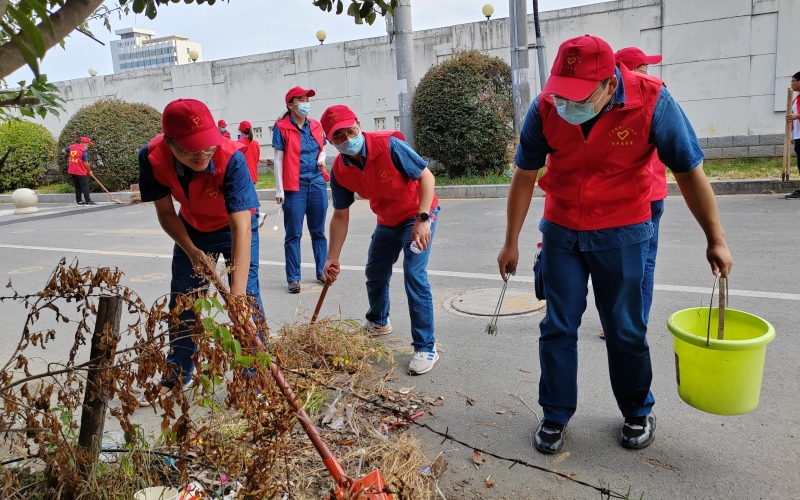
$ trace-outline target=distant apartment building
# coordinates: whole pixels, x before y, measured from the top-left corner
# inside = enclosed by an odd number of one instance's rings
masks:
[[[189,55],[192,50],[196,51],[199,55],[197,62],[202,61],[201,45],[196,42],[191,42],[188,37],[174,35],[165,37],[154,38],[155,31],[133,27],[114,31],[122,38],[111,42],[111,52],[114,69],[114,73],[121,73],[145,69],[158,68],[193,63]]]

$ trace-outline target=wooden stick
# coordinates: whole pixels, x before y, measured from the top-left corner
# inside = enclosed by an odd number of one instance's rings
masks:
[[[321,292],[320,296],[311,320],[310,323],[313,324],[316,322],[324,300],[331,282],[328,278],[326,281]]]
[[[719,277],[718,304],[718,331],[717,340],[724,340],[724,319],[727,296],[727,277]]]
[[[97,178],[92,174],[90,174],[90,175],[95,182],[110,196],[111,200],[119,204],[125,204],[125,203],[114,197]]]
[[[786,121],[785,128],[783,158],[782,181],[789,181],[789,176],[791,160],[791,135],[792,122]],[[786,111],[787,115],[792,112],[793,92],[791,88],[787,88],[787,102]]]

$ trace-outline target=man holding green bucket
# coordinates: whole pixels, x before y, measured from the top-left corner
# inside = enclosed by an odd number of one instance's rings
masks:
[[[549,154],[549,163],[539,185],[547,193],[540,229],[543,233],[540,266],[548,307],[540,328],[539,350],[541,370],[539,400],[545,415],[536,432],[533,446],[540,452],[551,455],[562,450],[564,430],[577,405],[578,330],[586,305],[588,281],[591,276],[595,300],[605,334],[612,388],[624,421],[619,442],[626,448],[642,449],[653,443],[656,420],[651,410],[655,402],[650,390],[652,376],[642,286],[650,238],[654,231],[650,208],[651,186],[650,160],[654,152],[672,170],[691,211],[705,233],[708,245],[706,254],[714,274],[728,275],[733,261],[726,244],[713,192],[702,168],[703,154],[691,125],[660,80],[615,66],[614,52],[605,40],[587,35],[568,40],[561,45],[547,84],[530,108],[522,129],[508,201],[506,242],[497,259],[501,276],[515,272],[519,258],[518,238],[529,207],[538,172]]]

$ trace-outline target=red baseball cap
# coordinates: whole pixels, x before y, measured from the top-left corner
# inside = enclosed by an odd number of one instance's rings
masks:
[[[615,75],[615,65],[614,54],[609,44],[599,37],[589,35],[585,35],[567,40],[560,45],[557,56],[551,70],[551,75],[542,91],[543,94],[553,94],[569,100],[582,100],[589,96],[596,88],[599,82]]]
[[[634,47],[628,47],[619,50],[614,55],[616,62],[624,65],[627,69],[632,70],[644,64],[650,65],[653,64],[659,64],[662,60],[662,55],[646,55],[641,49]]]
[[[212,114],[205,104],[195,99],[179,99],[169,103],[165,108],[162,117],[162,127],[164,135],[174,140],[180,147],[189,152],[196,152],[214,146],[220,146],[224,139],[215,126]]]
[[[238,130],[243,131],[250,129],[252,129],[252,126],[250,122],[248,121],[242,121],[239,126],[238,129]]]
[[[340,129],[352,127],[357,122],[357,117],[353,111],[348,107],[344,105],[335,105],[326,109],[321,116],[320,122],[327,137],[331,137],[334,132]]]
[[[93,145],[94,144],[89,138],[84,136],[84,137],[81,138],[80,142],[84,144],[89,144]]]
[[[296,86],[288,91],[285,97],[285,103],[288,105],[292,98],[296,97],[305,96],[312,97],[316,95],[315,91],[310,89],[308,90],[304,89],[300,86]]]
[[[217,125],[219,126],[217,127],[227,127],[227,124],[225,120],[219,120]]]

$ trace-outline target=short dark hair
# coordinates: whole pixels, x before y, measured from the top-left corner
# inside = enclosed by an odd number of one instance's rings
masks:
[[[796,72],[792,77],[794,79],[800,81],[800,72]]]

